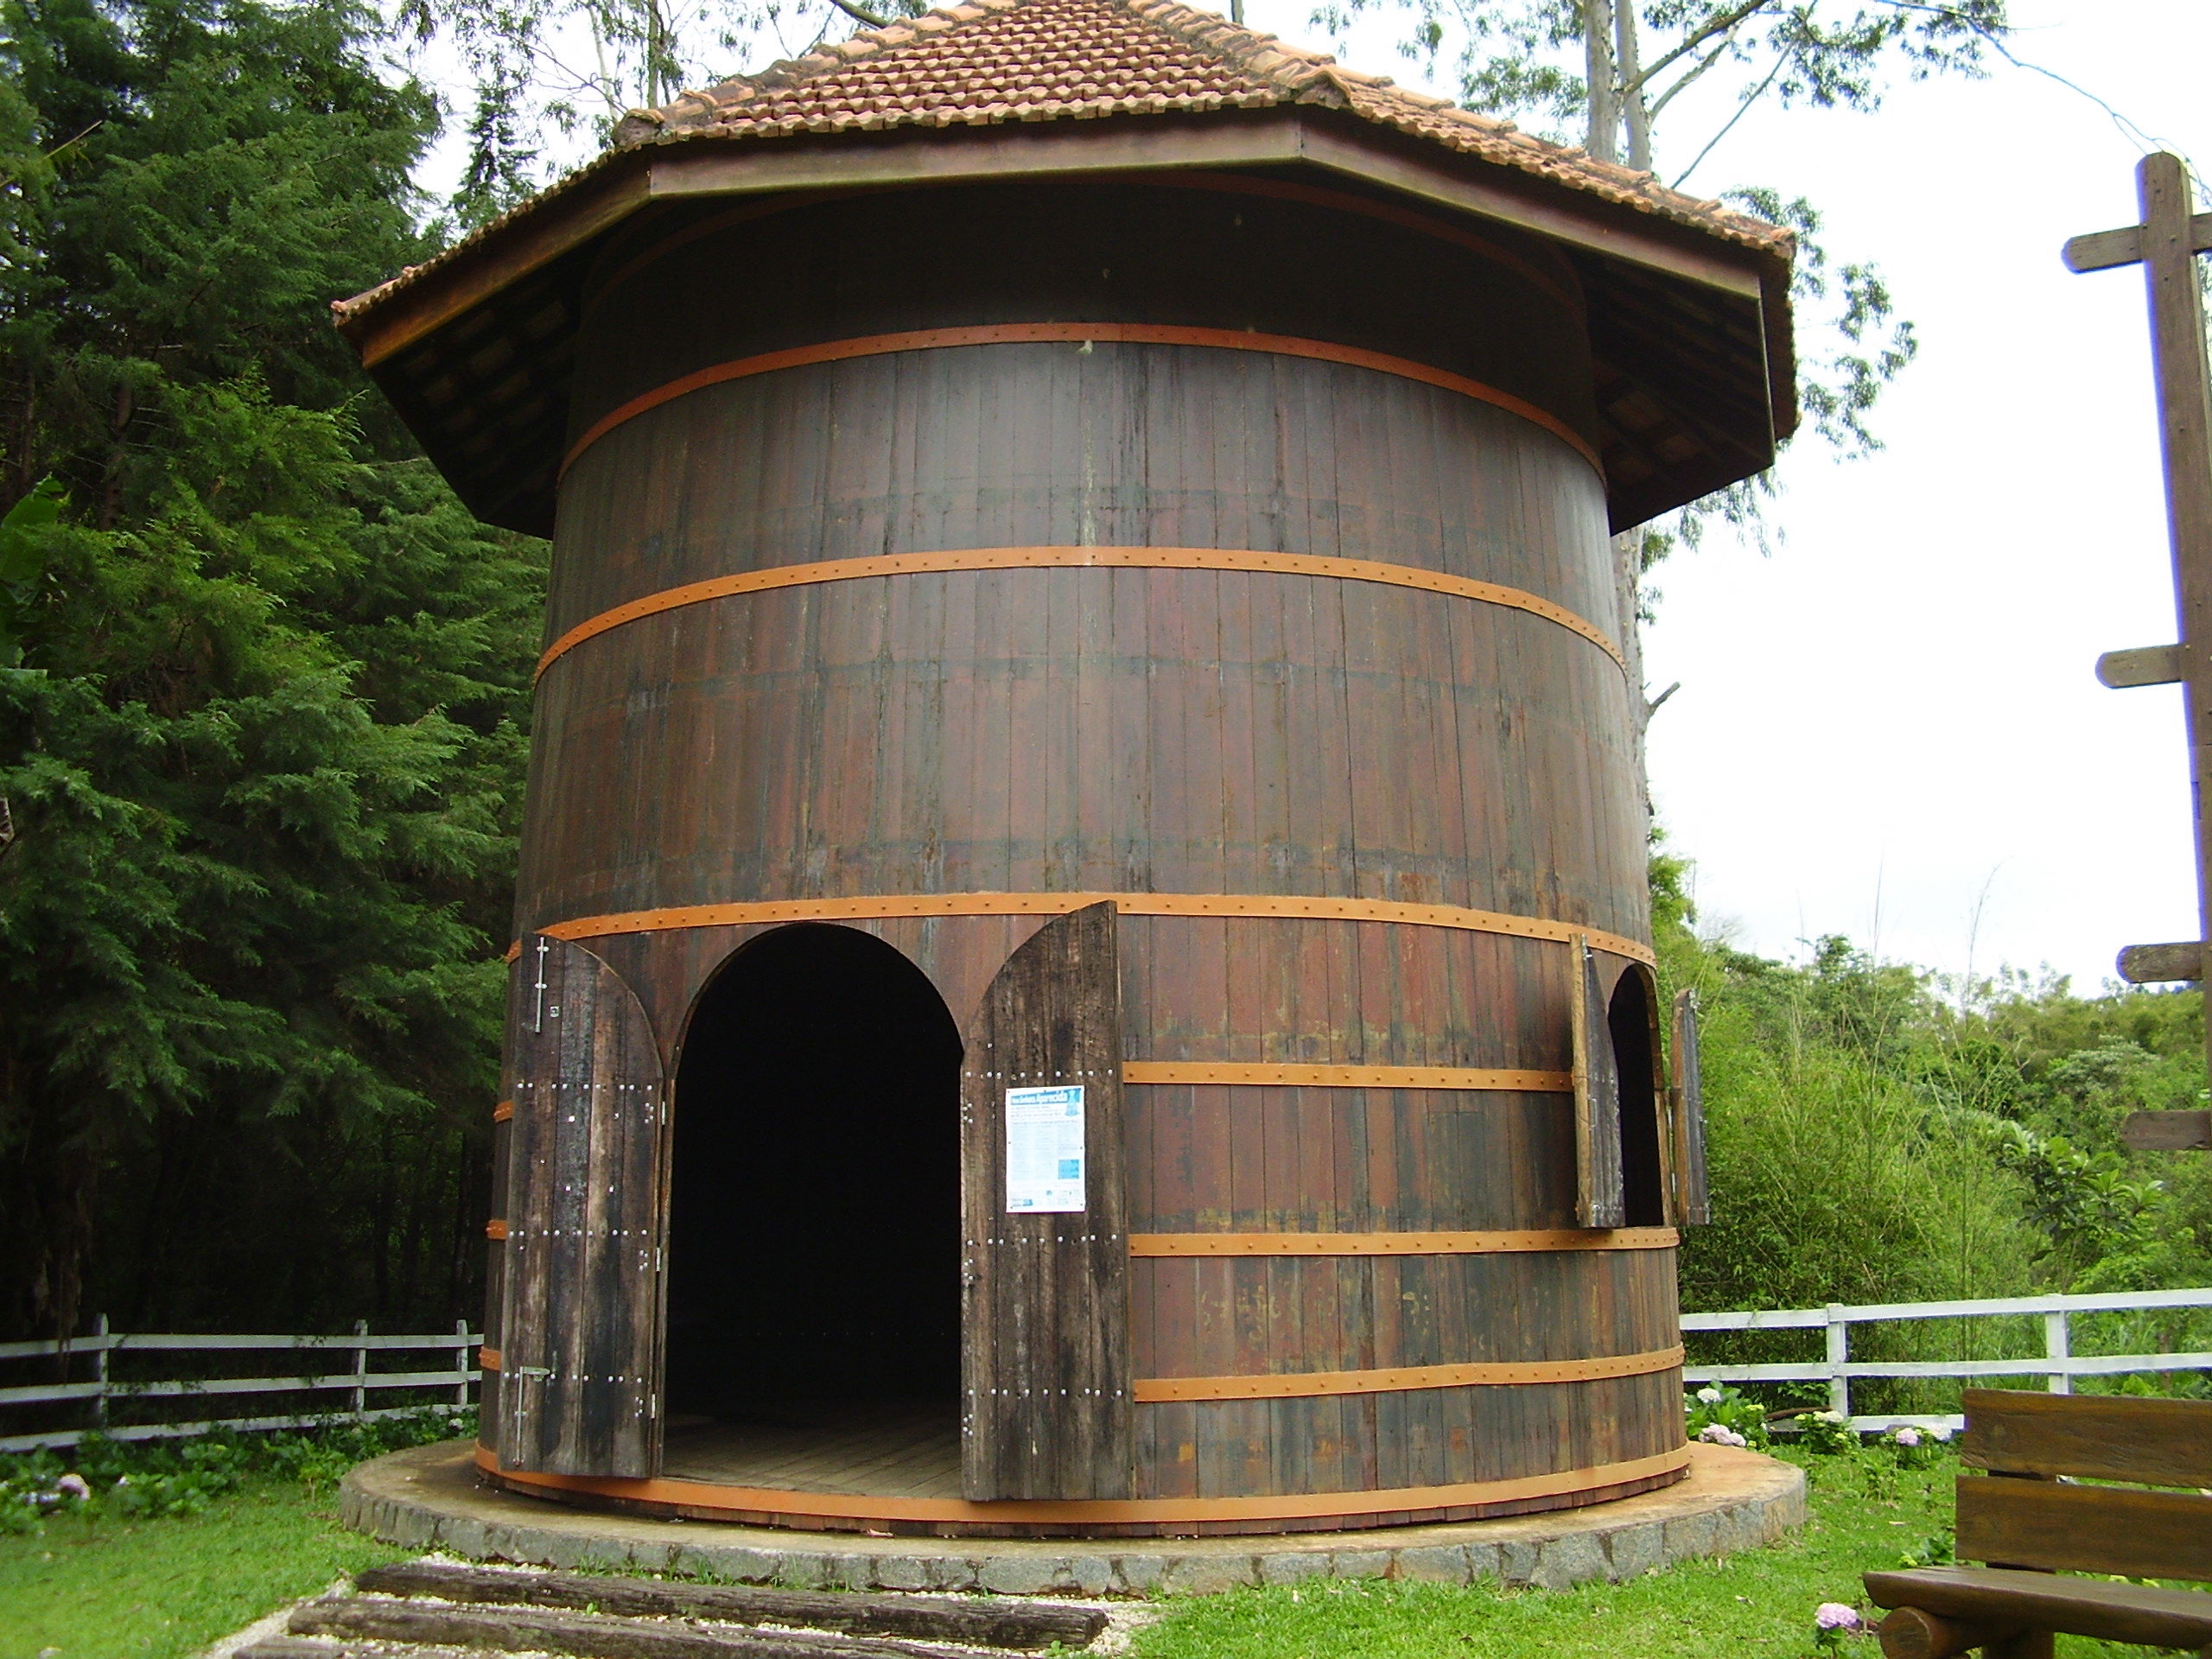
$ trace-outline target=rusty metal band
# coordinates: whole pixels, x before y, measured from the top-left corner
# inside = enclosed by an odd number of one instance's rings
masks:
[[[1488,1091],[1572,1092],[1572,1074],[1561,1071],[1389,1065],[1357,1065],[1166,1061],[1124,1061],[1121,1078],[1125,1084],[1433,1090]]]
[[[493,1122],[496,1123],[511,1121],[514,1115],[514,1102],[511,1099],[499,1103],[495,1107],[493,1113]]]
[[[478,1361],[480,1370],[498,1372],[502,1369],[502,1356],[500,1351],[487,1347],[479,1349]]]
[[[1135,1257],[1313,1256],[1325,1257],[1413,1255],[1466,1255],[1656,1249],[1677,1247],[1680,1236],[1673,1227],[1601,1230],[1543,1230],[1373,1233],[1164,1233],[1129,1235],[1129,1254]]]
[[[890,333],[765,353],[695,371],[628,400],[594,423],[567,451],[560,466],[563,474],[592,444],[618,427],[660,405],[707,387],[795,367],[915,351],[998,344],[1126,344],[1193,346],[1257,353],[1332,363],[1382,372],[1446,390],[1521,416],[1569,444],[1603,480],[1605,471],[1599,453],[1586,439],[1553,414],[1503,390],[1411,359],[1327,341],[1214,327],[1099,321],[999,324]]]
[[[496,1241],[505,1241],[509,1236],[508,1223],[503,1219],[492,1219],[486,1224],[486,1234],[487,1238]]]
[[[1136,1379],[1132,1385],[1132,1398],[1139,1403],[1300,1397],[1420,1390],[1451,1387],[1547,1384],[1630,1377],[1665,1371],[1681,1365],[1684,1351],[1680,1344],[1666,1349],[1623,1356],[1558,1361],[1482,1363],[1321,1373],[1269,1374]]]
[[[822,1493],[663,1478],[566,1476],[503,1469],[492,1452],[480,1444],[474,1456],[479,1467],[514,1486],[581,1493],[677,1508],[691,1514],[729,1513],[897,1522],[1076,1522],[1170,1526],[1180,1523],[1366,1516],[1471,1507],[1592,1491],[1669,1478],[1688,1467],[1694,1453],[1687,1446],[1651,1457],[1519,1478],[1433,1486],[1243,1497],[1104,1500],[1001,1500],[989,1502]]]
[[[1570,923],[1452,906],[1373,899],[1284,896],[1087,892],[1001,893],[891,895],[732,903],[665,908],[566,919],[535,931],[570,943],[612,936],[717,926],[767,925],[808,921],[875,920],[963,916],[1059,915],[1097,903],[1113,902],[1122,914],[1185,918],[1305,919],[1426,926],[1563,943],[1586,937],[1593,949],[1648,963],[1656,963],[1652,949],[1634,940]],[[519,940],[505,954],[512,961],[519,950]]]
[[[1597,645],[1625,671],[1624,658],[1619,646],[1595,626],[1563,606],[1518,588],[1413,567],[1364,560],[1239,550],[1173,547],[1026,546],[909,553],[787,565],[713,578],[650,594],[601,613],[567,630],[543,652],[533,674],[540,678],[560,657],[592,638],[649,616],[723,598],[817,584],[901,575],[1020,569],[1167,569],[1282,575],[1370,582],[1440,594],[1520,611],[1553,623]]]

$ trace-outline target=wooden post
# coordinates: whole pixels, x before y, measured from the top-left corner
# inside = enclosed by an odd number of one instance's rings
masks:
[[[2204,316],[2197,271],[2190,180],[2180,158],[2162,153],[2145,157],[2137,169],[2143,222],[2141,248],[2147,289],[2166,480],[2170,543],[2176,586],[2198,869],[2200,942],[2212,937],[2212,820],[2204,810],[2202,790],[2212,772],[2206,757],[2212,741],[2212,372],[2208,372]],[[2212,1032],[2208,1033],[2208,1061],[2212,1063]]]
[[[99,1390],[94,1401],[94,1419],[97,1427],[105,1431],[108,1421],[108,1392],[110,1371],[110,1342],[111,1330],[109,1316],[103,1313],[97,1319],[94,1331],[98,1344],[95,1358],[95,1379]]]
[[[1848,1361],[1847,1343],[1848,1326],[1843,1306],[1831,1304],[1827,1310],[1827,1356],[1829,1370],[1829,1409],[1847,1420],[1851,1414],[1849,1381],[1842,1368]]]
[[[2212,365],[2208,366],[2203,308],[2196,257],[2212,248],[2212,215],[2194,215],[2189,173],[2179,157],[2163,152],[2145,157],[2137,168],[2142,224],[2069,240],[2063,257],[2069,268],[2080,272],[2141,263],[2145,277],[2165,478],[2170,543],[2177,598],[2178,645],[2107,654],[2100,675],[2113,686],[2167,683],[2177,675],[2183,686],[2198,880],[2199,921],[2192,977],[2202,981],[2205,941],[2212,938],[2212,819],[2204,812],[2203,788],[2212,769]],[[2175,977],[2173,964],[2134,963],[2162,979]],[[2212,1064],[2212,1027],[2207,1027],[2207,1064]],[[2134,976],[2123,952],[2122,975]]]
[[[2067,1311],[2060,1309],[2044,1314],[2046,1357],[2054,1360],[2064,1360],[2070,1357],[2070,1337]],[[2048,1375],[2048,1391],[2055,1395],[2072,1393],[2070,1372],[2055,1370]]]
[[[352,1414],[357,1421],[365,1414],[366,1393],[364,1380],[366,1373],[367,1351],[365,1344],[355,1346],[353,1370],[355,1382],[351,1391]],[[366,1319],[357,1319],[354,1325],[354,1333],[357,1338],[365,1337],[369,1329]]]
[[[458,1408],[466,1408],[469,1402],[469,1391],[473,1371],[470,1358],[472,1343],[466,1317],[455,1321],[457,1382],[454,1405]]]

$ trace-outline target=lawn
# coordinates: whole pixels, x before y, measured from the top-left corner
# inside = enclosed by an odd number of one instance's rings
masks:
[[[1563,1592],[1352,1582],[1239,1592],[1171,1604],[1163,1618],[1139,1633],[1134,1659],[1810,1659],[1815,1605],[1859,1599],[1859,1573],[1924,1548],[1948,1522],[1955,1460],[1943,1454],[1925,1469],[1901,1468],[1885,1449],[1851,1455],[1782,1453],[1809,1471],[1812,1519],[1796,1537],[1732,1558],[1685,1564],[1625,1585],[1590,1585]],[[0,1535],[0,1659],[180,1659],[293,1599],[318,1591],[340,1574],[404,1554],[339,1529],[332,1490],[270,1471],[251,1476],[196,1513],[149,1518],[96,1510],[55,1516],[35,1535]],[[2063,1659],[2113,1659],[2146,1651],[2061,1640]],[[1846,1659],[1878,1659],[1867,1638],[1842,1643]]]
[[[1816,1654],[1813,1611],[1826,1600],[1862,1605],[1861,1572],[1893,1567],[1948,1533],[1956,1460],[1946,1452],[1920,1469],[1901,1468],[1887,1448],[1877,1446],[1854,1455],[1777,1452],[1808,1471],[1810,1519],[1793,1538],[1741,1554],[1681,1564],[1626,1584],[1586,1584],[1563,1592],[1357,1581],[1234,1592],[1179,1605],[1138,1636],[1134,1659],[1809,1659]],[[2060,1638],[2060,1659],[2142,1658],[2149,1650]],[[1844,1659],[1879,1659],[1872,1636],[1840,1642]]]
[[[149,1518],[108,1514],[58,1516],[37,1535],[0,1535],[0,1659],[34,1659],[52,1649],[55,1659],[182,1659],[291,1599],[321,1590],[339,1575],[407,1554],[338,1527],[335,1493],[327,1486],[313,1495],[296,1479],[273,1474],[251,1478],[197,1513]]]

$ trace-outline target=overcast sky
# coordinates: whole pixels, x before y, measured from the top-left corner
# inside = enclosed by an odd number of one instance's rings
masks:
[[[1834,254],[1879,262],[1923,348],[1877,413],[1884,454],[1838,465],[1809,441],[1784,463],[1773,556],[1719,542],[1661,567],[1659,620],[1646,634],[1651,687],[1682,683],[1651,728],[1652,793],[1675,849],[1696,860],[1695,893],[1706,925],[1771,956],[1833,932],[1951,974],[2047,965],[2094,991],[2121,944],[2194,938],[2195,899],[2179,696],[2171,687],[2108,691],[2092,675],[2099,652],[2175,637],[2142,284],[2137,270],[2069,276],[2058,257],[2069,235],[2135,222],[2134,144],[2088,99],[2037,75],[2001,67],[1980,83],[1947,79],[1899,89],[1879,114],[1755,113],[1735,129],[1687,187],[1706,194],[1765,183],[1820,205]],[[2203,0],[2014,0],[2018,56],[2080,82],[2171,148],[2212,162],[2212,4]],[[1668,117],[1660,167],[1694,156],[1718,121],[1700,110]],[[1254,25],[1313,44],[1305,0],[1249,0]],[[1342,54],[1352,67],[1420,81],[1372,35]]]
[[[1759,183],[1817,203],[1834,257],[1878,262],[1922,340],[1922,353],[1876,411],[1884,454],[1840,465],[1809,438],[1783,464],[1771,556],[1719,537],[1661,568],[1659,619],[1646,638],[1651,688],[1681,683],[1651,728],[1652,792],[1675,849],[1692,858],[1702,924],[1760,953],[1788,957],[1827,932],[1952,975],[2048,966],[2094,991],[2120,944],[2193,938],[2195,905],[2179,696],[2171,687],[2107,691],[2091,672],[2101,650],[2169,642],[2174,632],[2141,277],[2135,270],[2072,276],[2058,261],[2067,236],[2135,222],[2135,143],[2090,99],[2038,74],[1998,65],[1987,80],[1940,79],[1897,89],[1880,114],[1758,111],[1737,125],[1688,183],[1702,194]],[[2212,0],[2013,0],[2017,54],[2095,92],[2164,145],[2212,162]],[[1731,88],[1715,78],[1703,107],[1687,95],[1661,128],[1661,172],[1693,156],[1729,113]],[[1366,24],[1341,56],[1352,67],[1424,84],[1392,49],[1390,25]],[[1313,0],[1249,0],[1250,24],[1325,50],[1307,21]]]

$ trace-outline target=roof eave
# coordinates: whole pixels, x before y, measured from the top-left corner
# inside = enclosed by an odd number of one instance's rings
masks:
[[[1787,284],[1788,253],[1765,251],[1382,126],[1351,112],[1297,104],[1258,109],[768,137],[728,137],[705,129],[610,153],[422,268],[335,307],[340,327],[371,365],[654,201],[817,188],[854,188],[1132,171],[1306,162],[1453,209],[1512,225],[1569,248],[1650,267],[1681,279],[1764,301],[1777,272]]]

